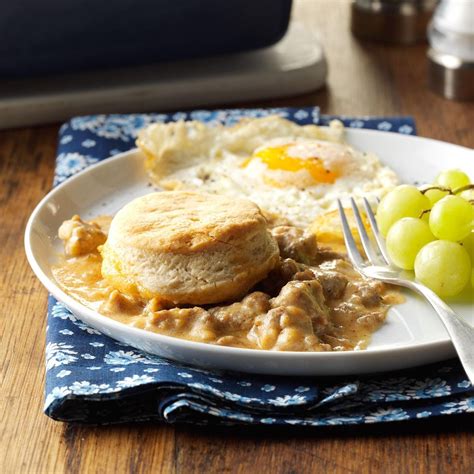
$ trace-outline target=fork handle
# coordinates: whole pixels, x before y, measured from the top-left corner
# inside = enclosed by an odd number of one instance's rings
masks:
[[[472,386],[474,386],[474,328],[462,319],[440,298],[431,290],[423,285],[413,282],[414,289],[426,298],[440,317],[449,335],[461,362]]]

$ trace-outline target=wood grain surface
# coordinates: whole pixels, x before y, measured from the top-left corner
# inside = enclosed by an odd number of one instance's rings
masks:
[[[0,473],[113,473],[131,472],[176,473],[250,472],[261,473],[374,472],[395,473],[401,472],[464,473],[474,472],[473,453],[472,419],[465,416],[354,428],[300,430],[267,428],[221,429],[188,426],[136,425],[89,427],[55,422],[43,415],[45,320],[47,294],[28,267],[23,250],[23,233],[27,218],[37,203],[51,187],[58,129],[56,125],[0,132],[0,157],[1,175],[0,198],[0,235],[1,379],[0,412],[1,418]],[[425,45],[398,47],[359,43],[349,33],[349,3],[345,0],[303,0],[296,3],[294,15],[317,28],[327,53],[330,69],[327,88],[309,95],[256,104],[239,104],[243,106],[278,106],[320,105],[322,112],[340,114],[413,115],[418,123],[418,134],[474,147],[474,104],[450,102],[434,95],[426,89]]]

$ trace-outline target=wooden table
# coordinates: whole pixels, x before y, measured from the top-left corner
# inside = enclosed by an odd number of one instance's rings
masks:
[[[251,429],[221,429],[158,425],[87,427],[57,423],[43,415],[45,320],[47,294],[28,266],[23,252],[23,232],[28,217],[35,205],[51,187],[57,138],[58,124],[0,132],[1,185],[0,190],[0,251],[1,273],[0,296],[2,341],[0,353],[2,364],[0,471],[5,473],[96,472],[250,472],[261,473],[340,472],[474,472],[473,455],[472,419],[461,417],[355,428],[301,430]],[[296,3],[295,14],[317,26],[327,53],[330,69],[327,89],[308,95],[271,102],[241,105],[277,106],[319,105],[323,112],[338,114],[407,114],[415,117],[420,135],[474,147],[474,104],[450,102],[434,95],[425,88],[425,45],[396,47],[359,43],[349,33],[349,3],[345,0],[304,0]]]

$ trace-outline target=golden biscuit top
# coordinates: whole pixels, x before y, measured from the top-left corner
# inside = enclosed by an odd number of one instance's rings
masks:
[[[227,244],[232,245],[233,241],[257,232],[265,231],[267,222],[257,205],[247,199],[233,199],[228,197],[188,191],[163,191],[149,194],[134,200],[125,206],[117,213],[112,222],[107,243],[120,247],[130,247],[166,253],[166,252],[183,254],[201,252],[217,245]]]

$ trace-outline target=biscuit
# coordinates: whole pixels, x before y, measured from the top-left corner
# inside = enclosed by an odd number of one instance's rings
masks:
[[[165,191],[149,194],[134,200],[121,209],[112,220],[107,241],[101,248],[103,277],[115,288],[124,293],[147,298],[155,297],[177,304],[189,304],[200,305],[230,301],[241,297],[276,266],[279,260],[278,246],[267,228],[267,223],[258,206],[248,200],[186,191]]]

